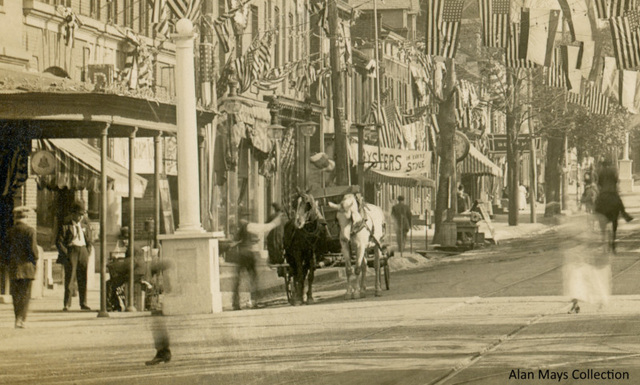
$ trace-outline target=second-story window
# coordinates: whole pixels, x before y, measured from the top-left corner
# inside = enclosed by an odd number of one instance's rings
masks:
[[[89,13],[90,16],[95,19],[99,19],[100,17],[100,0],[90,0]]]

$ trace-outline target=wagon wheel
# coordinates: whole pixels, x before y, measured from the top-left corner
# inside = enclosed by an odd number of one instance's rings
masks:
[[[384,278],[385,282],[386,290],[390,290],[389,279],[390,281],[390,269],[387,261],[384,266]]]

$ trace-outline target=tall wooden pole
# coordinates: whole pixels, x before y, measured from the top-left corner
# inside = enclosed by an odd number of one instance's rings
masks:
[[[98,313],[98,317],[110,317],[106,309],[106,287],[107,243],[107,232],[106,228],[107,224],[107,210],[108,206],[107,187],[107,152],[108,130],[111,123],[107,123],[101,134],[101,184],[100,188],[101,192],[100,223],[100,309]]]
[[[134,180],[135,172],[134,163],[135,165],[134,154],[134,142],[138,128],[136,126],[130,134],[129,139],[129,248],[130,264],[129,289],[127,299],[127,306],[126,311],[131,312],[137,311],[134,305],[135,274],[135,185]]]
[[[340,50],[338,44],[339,32],[339,25],[337,1],[327,1],[328,13],[328,21],[330,33],[330,54],[331,80],[332,90],[331,95],[333,103],[333,112],[335,139],[335,155],[336,165],[335,170],[337,185],[348,185],[348,168],[347,133],[344,126],[345,115],[344,102],[344,93],[343,76]]]
[[[528,75],[528,96],[529,100],[528,109],[529,114],[528,118],[530,141],[529,145],[530,149],[530,190],[529,194],[530,204],[530,219],[531,223],[537,223],[536,210],[537,188],[537,183],[536,150],[534,134],[534,127],[532,119],[532,104],[533,88],[532,81],[532,72],[530,69]]]

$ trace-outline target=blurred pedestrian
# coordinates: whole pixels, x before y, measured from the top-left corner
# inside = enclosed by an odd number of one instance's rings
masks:
[[[470,210],[471,206],[471,201],[470,197],[464,190],[464,186],[461,184],[459,184],[457,190],[457,212],[460,213],[466,212]]]
[[[284,250],[283,245],[284,227],[284,223],[270,231],[267,237],[267,247],[269,259],[268,260],[271,265],[284,263]],[[271,204],[271,211],[267,221],[269,222],[273,221],[282,211],[281,205],[275,202]]]
[[[395,223],[396,233],[396,239],[398,247],[398,251],[403,252],[406,241],[407,235],[411,227],[411,220],[412,214],[409,206],[404,203],[404,198],[401,194],[397,198],[397,204],[392,207],[391,214],[394,219]]]
[[[255,308],[256,293],[258,280],[258,276],[256,268],[257,260],[259,256],[260,247],[259,243],[261,235],[268,233],[272,230],[285,223],[285,213],[279,212],[272,221],[265,224],[253,223],[248,221],[250,212],[242,207],[239,211],[240,221],[237,233],[235,238],[237,250],[237,258],[235,262],[237,265],[234,286],[234,290],[232,304],[234,310],[240,310],[240,289],[241,275],[245,272],[249,275],[250,293],[250,306]]]
[[[564,294],[571,299],[571,306],[569,313],[580,313],[582,303],[597,305],[599,310],[608,304],[611,294],[611,264],[609,251],[595,235],[589,223],[576,219],[570,219],[572,226],[561,226],[564,258],[563,270],[564,276]]]
[[[111,260],[107,265],[110,279],[106,282],[107,294],[107,311],[122,311],[121,298],[119,294],[119,290],[123,285],[128,284],[130,280],[131,260],[130,252],[127,250],[126,258],[119,258]],[[134,282],[140,283],[146,275],[146,266],[144,258],[144,252],[142,248],[136,248],[134,251]]]
[[[156,354],[152,360],[144,362],[146,366],[151,366],[163,363],[168,363],[172,358],[172,353],[170,349],[170,338],[166,324],[166,320],[161,312],[156,311],[153,315],[151,328],[154,341],[154,346],[156,350]],[[169,275],[164,273],[172,267],[168,260],[159,260],[151,263],[150,272],[155,284],[163,286],[157,291],[166,294],[171,292],[171,288]]]
[[[617,212],[619,212],[628,223],[634,218],[627,213],[619,194],[618,188],[619,178],[617,170],[608,160],[603,160],[598,173],[598,183],[599,193],[595,203],[595,212],[606,216],[611,222],[615,219],[609,214],[616,212],[615,220],[617,220]]]
[[[599,191],[598,186],[589,173],[585,173],[584,178],[584,189],[583,193],[581,197],[581,203],[585,208],[585,212],[589,214],[593,214],[595,206],[596,199]]]
[[[527,207],[527,200],[528,192],[526,187],[522,184],[520,184],[518,188],[518,193],[519,195],[518,200],[519,206],[519,210],[525,210]]]
[[[15,316],[15,328],[24,328],[28,310],[31,293],[32,282],[36,274],[36,266],[39,255],[37,243],[37,231],[26,223],[27,216],[31,210],[27,207],[21,206],[13,209],[14,225],[7,231],[10,282],[10,286]]]
[[[87,272],[88,260],[92,247],[92,234],[90,226],[88,222],[85,218],[85,210],[82,202],[76,202],[72,205],[70,214],[65,220],[63,224],[59,230],[56,244],[59,254],[57,263],[62,264],[64,268],[64,304],[63,311],[67,311],[71,305],[71,298],[79,293],[80,307],[83,310],[91,310],[86,301],[87,287]]]

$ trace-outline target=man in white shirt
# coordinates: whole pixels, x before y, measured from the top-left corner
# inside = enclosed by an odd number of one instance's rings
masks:
[[[56,245],[59,252],[59,256],[57,262],[63,265],[65,274],[64,281],[65,286],[64,297],[64,306],[63,311],[67,311],[71,305],[71,299],[77,291],[79,297],[81,310],[91,310],[86,302],[87,280],[87,270],[88,260],[91,249],[91,228],[84,218],[85,212],[83,203],[77,202],[72,206],[70,215],[66,219],[59,231]]]

